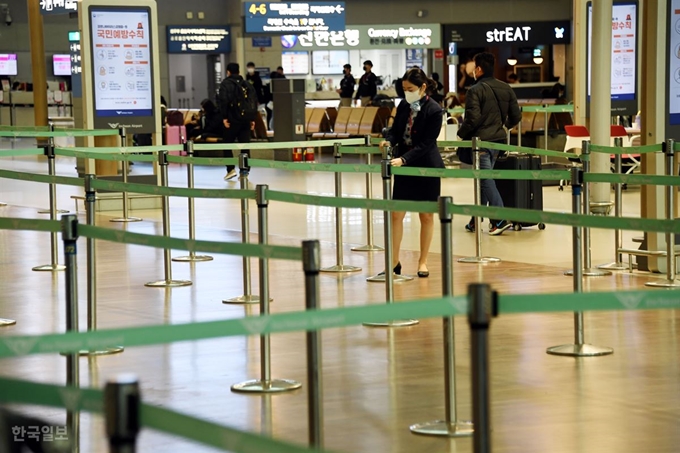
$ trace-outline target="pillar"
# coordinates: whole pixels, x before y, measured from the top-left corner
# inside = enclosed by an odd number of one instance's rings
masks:
[[[36,126],[46,126],[48,122],[47,93],[47,84],[45,58],[43,27],[43,20],[40,11],[40,0],[28,0],[28,11],[30,42],[33,81],[34,93],[34,117]]]

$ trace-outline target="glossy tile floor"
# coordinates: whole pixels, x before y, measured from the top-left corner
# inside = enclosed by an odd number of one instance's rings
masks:
[[[673,311],[586,314],[587,342],[614,347],[613,356],[577,360],[546,355],[545,348],[573,340],[572,314],[504,316],[494,320],[491,329],[493,452],[617,452],[677,452],[680,439],[680,383],[678,315]],[[428,319],[413,327],[391,330],[356,327],[323,331],[326,447],[339,452],[472,452],[472,440],[413,436],[408,425],[443,417],[443,370],[440,320]],[[307,443],[306,390],[275,396],[250,396],[231,393],[230,385],[259,375],[259,340],[254,337],[179,343],[153,347],[132,347],[120,355],[81,360],[81,384],[97,387],[119,372],[134,372],[139,376],[144,400],[233,427],[303,444]],[[241,294],[241,258],[217,255],[213,262],[173,265],[173,277],[193,280],[193,286],[169,290],[145,288],[142,284],[163,277],[162,251],[98,241],[99,328],[226,319],[258,314],[257,308],[221,304],[222,299]],[[572,280],[561,273],[571,265],[570,228],[550,226],[544,232],[533,228],[496,237],[484,236],[484,254],[501,257],[502,263],[482,266],[455,263],[455,293],[464,294],[468,283],[484,280],[503,293],[571,292]],[[35,334],[64,331],[64,275],[32,272],[31,267],[49,262],[48,234],[0,230],[0,317],[17,319],[17,326],[0,328],[0,335]],[[322,307],[384,303],[384,286],[365,282],[365,277],[383,270],[383,255],[351,252],[350,247],[365,242],[366,212],[351,209],[343,212],[345,263],[363,267],[361,272],[341,276],[321,275]],[[272,203],[270,210],[270,243],[297,245],[308,237],[322,240],[323,266],[334,265],[334,209]],[[196,200],[198,239],[236,241],[240,238],[239,203],[230,201]],[[0,216],[47,218],[36,210],[47,207],[47,185],[0,180],[0,200],[10,204],[0,209]],[[275,313],[301,310],[304,306],[301,265],[272,260],[270,289]],[[333,194],[333,175],[255,169],[250,182],[285,191]],[[2,361],[1,375],[60,384],[65,382],[65,358],[41,355]],[[306,382],[303,333],[273,336],[273,376]],[[468,326],[464,318],[456,318],[459,418],[471,418]],[[432,276],[394,287],[397,301],[441,295],[439,236],[436,228],[429,264]],[[144,429],[139,438],[138,451],[179,452],[206,452],[215,450]],[[613,276],[585,280],[586,291],[638,289],[657,275],[617,273]],[[107,452],[101,417],[81,415],[80,452]],[[117,212],[98,214],[98,225],[160,235],[159,211],[135,211],[144,221],[125,226],[108,222]],[[403,260],[406,274],[417,272],[418,217],[406,217]],[[613,233],[596,230],[593,234],[593,263],[604,263],[613,259]],[[474,254],[474,236],[463,232],[464,218],[454,218],[454,252],[458,257]],[[237,187],[236,182],[223,182],[223,169],[202,167],[196,169],[197,187]],[[186,199],[171,200],[172,236],[187,237]],[[2,158],[0,168],[45,173],[46,164],[33,158]],[[461,204],[473,201],[471,181],[445,181],[443,190]],[[566,211],[571,207],[570,193],[545,187],[545,210]],[[85,256],[83,240],[79,257],[81,329],[86,325]],[[343,179],[345,195],[363,196],[365,178],[351,174]],[[63,425],[64,411],[19,407],[23,411]],[[639,215],[639,191],[632,189],[624,193],[625,215]],[[73,209],[74,188],[58,188],[59,209]],[[171,185],[184,186],[186,175],[184,167],[171,166]],[[57,174],[74,175],[75,160],[58,158]],[[382,214],[373,215],[377,243],[382,244]],[[134,173],[150,173],[149,165],[135,164]],[[251,231],[256,232],[255,204],[251,206]],[[628,247],[639,231],[623,234]],[[257,288],[257,264],[253,260],[253,288]],[[380,182],[374,178],[374,194],[380,194]],[[17,149],[31,144],[12,143]]]

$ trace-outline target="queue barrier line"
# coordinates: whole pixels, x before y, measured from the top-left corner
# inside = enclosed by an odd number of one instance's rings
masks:
[[[337,144],[342,146],[365,145],[365,138],[338,139],[303,141],[277,142],[262,142],[240,143],[220,143],[210,144],[194,143],[194,150],[262,150],[302,148],[313,147],[331,147]]]
[[[453,114],[464,114],[465,112],[465,108],[463,107],[455,107],[451,109],[448,109],[447,111],[448,113]]]
[[[66,185],[80,187],[84,187],[84,180],[76,177],[56,176],[38,174],[3,170],[0,169],[0,178],[35,182],[55,184]]]
[[[360,155],[373,154],[382,154],[382,151],[378,148],[374,146],[358,146],[356,147],[342,146],[337,150],[341,154],[356,154]]]
[[[0,131],[48,131],[50,130],[50,126],[14,126],[0,125]]]
[[[139,245],[162,249],[171,249],[198,252],[207,252],[266,259],[277,259],[295,261],[302,261],[302,251],[301,247],[251,244],[252,243],[218,242],[177,238],[137,233],[92,226],[84,224],[78,224],[78,234],[84,237],[132,245]]]
[[[184,145],[164,145],[162,146],[141,146],[119,147],[71,147],[65,148],[55,147],[55,153],[57,150],[62,151],[66,150],[75,151],[83,153],[92,153],[93,155],[104,154],[124,154],[147,153],[156,153],[164,151],[184,151]]]
[[[119,130],[101,130],[65,129],[64,130],[56,129],[53,131],[36,131],[14,130],[0,130],[0,137],[21,138],[45,138],[68,137],[90,137],[113,136],[119,136]]]
[[[663,150],[662,144],[657,144],[638,146],[622,147],[610,146],[606,146],[590,144],[589,150],[593,153],[616,154],[626,155],[631,154],[641,154],[662,152]]]
[[[284,162],[256,159],[248,159],[249,166],[253,168],[265,168],[289,170],[302,171],[309,171],[341,173],[381,173],[381,169],[380,165],[355,164],[334,164],[312,163]]]
[[[250,453],[266,451],[273,451],[285,453],[308,453],[320,451],[259,435],[224,426],[168,409],[144,403],[140,403],[140,426],[206,445],[240,453]],[[102,415],[104,411],[104,393],[101,389],[68,387],[0,377],[0,402],[8,404],[27,404],[53,407],[75,412],[84,411]]]
[[[168,155],[166,160],[170,163],[191,164],[195,165],[214,166],[223,166],[230,165],[239,166],[239,159],[235,157],[234,158],[190,157],[186,156]]]
[[[108,161],[116,161],[129,162],[133,161],[140,162],[158,162],[158,157],[154,155],[141,155],[126,153],[94,152],[88,151],[89,152],[60,148],[55,148],[55,154],[60,156],[80,158],[83,159],[92,159]]]
[[[438,213],[438,202],[427,202],[405,201],[374,199],[324,196],[316,195],[292,193],[268,190],[267,197],[270,201],[275,201],[312,206],[317,206],[339,208],[391,211],[423,213]]]
[[[677,176],[657,175],[633,174],[611,174],[589,173],[584,173],[584,182],[622,184],[645,185],[670,186],[680,186],[680,180]]]
[[[450,178],[481,179],[516,180],[569,180],[571,176],[571,171],[547,170],[534,171],[530,170],[479,170],[457,169],[449,169],[410,167],[392,167],[391,171],[395,175],[401,175],[431,177]]]
[[[521,109],[523,112],[554,113],[574,113],[574,108],[573,104],[559,104],[557,105],[552,105],[538,106],[534,105],[530,106],[522,106]]]
[[[0,158],[5,157],[33,156],[36,155],[45,155],[45,149],[35,148],[29,149],[0,149]]]
[[[137,183],[128,183],[99,179],[94,179],[91,184],[94,189],[116,192],[142,193],[152,195],[192,198],[231,199],[236,199],[240,200],[247,199],[255,199],[256,195],[254,190],[231,189],[192,189],[176,187],[168,187]]]
[[[584,160],[585,156],[578,154],[572,153],[537,149],[533,148],[491,142],[479,141],[479,147],[482,148],[512,152],[518,152],[522,153],[567,159]]]
[[[61,232],[61,222],[56,220],[48,220],[28,219],[20,218],[0,217],[0,230],[21,230],[28,231],[51,232]]]

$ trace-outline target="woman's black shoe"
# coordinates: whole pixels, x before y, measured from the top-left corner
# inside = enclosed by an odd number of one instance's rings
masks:
[[[429,271],[418,271],[417,273],[418,277],[422,278],[426,278],[429,277]]]
[[[393,272],[394,274],[401,275],[402,266],[400,262],[398,262],[398,264],[394,267]],[[376,275],[380,276],[385,275],[385,272],[383,271]]]

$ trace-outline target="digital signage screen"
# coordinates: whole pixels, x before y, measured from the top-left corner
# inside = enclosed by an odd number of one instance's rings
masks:
[[[18,75],[17,58],[17,54],[0,54],[0,75],[7,76],[14,76]]]
[[[282,52],[282,65],[285,74],[296,75],[307,75],[309,72],[309,53],[305,51],[288,51],[286,52]]]
[[[668,95],[666,136],[669,138],[677,138],[677,133],[680,132],[680,0],[669,0],[668,28],[667,71],[667,91]]]
[[[349,63],[349,51],[345,50],[332,50],[328,51],[312,51],[312,73],[315,75],[339,75],[343,73],[343,66]]]
[[[56,76],[70,76],[72,72],[71,71],[71,56],[68,54],[56,54],[52,56],[53,64],[53,74]]]
[[[231,52],[231,31],[229,26],[203,26],[199,27],[183,26],[167,26],[167,49],[168,53],[218,54]]]
[[[248,2],[244,3],[245,11],[245,33],[255,33],[277,35],[295,34],[318,31],[330,32],[335,31],[343,31],[345,27],[345,4],[342,0],[338,2],[288,2],[262,3]]]
[[[151,41],[150,12],[148,8],[121,8],[92,6],[90,10],[92,78],[95,112],[95,116],[101,118],[152,117],[154,101],[153,78],[151,60]]]

